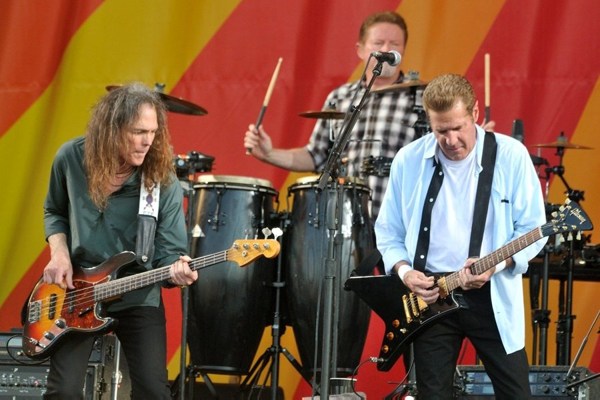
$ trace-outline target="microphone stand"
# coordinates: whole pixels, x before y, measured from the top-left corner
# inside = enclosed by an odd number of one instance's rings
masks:
[[[341,247],[342,242],[337,225],[341,220],[344,207],[339,207],[343,193],[343,187],[340,188],[337,179],[339,175],[338,167],[341,155],[349,140],[351,132],[357,121],[360,113],[365,104],[375,79],[382,74],[382,61],[378,60],[373,70],[373,75],[357,107],[352,104],[346,114],[340,135],[334,144],[318,184],[318,191],[321,192],[327,185],[331,177],[332,183],[326,211],[327,215],[327,226],[330,231],[325,272],[323,326],[321,362],[320,397],[327,399],[329,395],[329,381],[332,373],[336,374],[337,364],[337,339],[333,344],[334,299],[338,298],[336,294],[340,289],[335,286],[336,265],[342,261],[336,258],[336,248]],[[333,195],[337,192],[337,197]],[[341,266],[336,269],[341,270]]]

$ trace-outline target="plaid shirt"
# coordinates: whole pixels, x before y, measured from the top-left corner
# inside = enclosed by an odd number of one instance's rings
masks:
[[[376,219],[389,177],[367,176],[361,171],[364,161],[369,157],[382,157],[391,160],[401,147],[415,139],[415,130],[413,126],[417,120],[418,116],[414,110],[415,98],[415,88],[398,90],[378,93],[371,93],[366,101],[353,129],[346,147],[342,153],[342,158],[348,157],[346,176],[358,177],[368,182],[368,186],[372,191],[371,214],[373,222]],[[321,171],[326,163],[333,143],[330,139],[331,132],[336,138],[341,133],[342,121],[321,119],[316,124],[309,142],[306,147],[313,158],[317,170]],[[351,83],[347,83],[333,90],[327,97],[323,109],[329,109],[334,108],[339,111],[345,112],[349,109],[352,98],[357,89],[361,90],[355,97],[354,105],[357,105],[366,89],[364,82],[359,81]]]

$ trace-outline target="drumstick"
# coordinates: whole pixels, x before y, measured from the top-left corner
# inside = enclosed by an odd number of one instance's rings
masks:
[[[484,69],[485,75],[484,80],[485,78],[485,106],[484,110],[485,122],[490,122],[490,54],[486,53],[484,57],[485,65]]]
[[[257,121],[255,125],[256,129],[258,130],[261,124],[269,102],[272,93],[274,88],[277,77],[279,73],[280,67],[282,62],[282,58],[280,57],[277,64],[273,74],[265,96],[263,103],[258,116]],[[252,150],[249,148],[247,148],[246,154],[250,154]]]

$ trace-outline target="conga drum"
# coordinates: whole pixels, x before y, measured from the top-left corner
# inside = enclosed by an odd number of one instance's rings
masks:
[[[203,372],[233,375],[247,375],[266,326],[272,301],[272,289],[269,285],[272,281],[276,260],[262,257],[240,268],[236,263],[228,261],[202,270],[199,279],[191,286],[190,295],[188,345],[193,366]],[[193,257],[207,255],[230,248],[236,239],[265,238],[261,230],[266,227],[272,228],[271,223],[277,193],[268,181],[249,177],[210,175],[199,176],[194,188],[194,198],[191,229],[193,238],[191,244]]]
[[[334,195],[339,197],[336,191],[330,193],[331,185],[322,191],[318,191],[318,177],[310,176],[298,180],[288,188],[288,197],[293,196],[288,230],[283,237],[286,269],[286,288],[285,295],[291,323],[304,370],[311,374],[320,372],[321,360],[323,316],[324,311],[322,295],[330,240],[330,232],[327,222],[330,216],[326,216],[329,197]],[[349,376],[359,364],[366,337],[370,316],[370,309],[354,292],[343,290],[344,283],[359,264],[375,248],[373,230],[369,214],[370,189],[358,180],[348,180],[337,189],[343,191],[342,210],[342,217],[337,226],[338,231],[342,237],[341,254],[335,254],[337,270],[335,279],[336,291],[339,295],[338,300],[334,299],[334,312],[338,315],[333,320],[333,337],[337,337],[337,346],[332,353],[337,351],[335,376]],[[318,352],[315,364],[315,347]],[[315,334],[318,340],[315,344]]]

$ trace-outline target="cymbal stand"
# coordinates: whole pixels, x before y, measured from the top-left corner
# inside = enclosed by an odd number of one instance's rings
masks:
[[[530,284],[530,293],[533,331],[532,360],[531,365],[547,365],[547,334],[550,321],[550,311],[548,307],[549,264],[550,255],[556,252],[557,245],[547,243],[542,250],[543,254],[543,263],[541,267],[541,272],[538,265],[530,266],[529,276]],[[547,203],[546,210],[548,216],[553,210]],[[540,284],[541,282],[541,308],[539,308]],[[538,344],[538,332],[539,334],[539,347]],[[535,358],[539,355],[539,359]]]
[[[415,136],[413,140],[415,140],[425,135],[431,130],[428,121],[427,116],[422,103],[422,89],[417,89],[417,87],[411,87],[411,94],[413,98],[413,110],[417,115],[417,119],[413,125],[413,127],[415,130]]]
[[[377,77],[381,75],[383,64],[378,60],[372,71],[372,76],[357,107],[353,104],[358,92],[356,91],[345,116],[340,134],[334,143],[325,166],[319,180],[318,190],[322,191],[330,183],[329,179],[333,178],[330,186],[326,214],[328,228],[330,232],[328,246],[328,255],[325,263],[324,286],[324,299],[320,388],[321,398],[328,398],[330,393],[330,379],[337,370],[337,332],[333,332],[334,322],[337,329],[337,316],[335,312],[338,307],[334,307],[334,301],[339,300],[339,288],[336,284],[337,271],[341,271],[341,259],[335,257],[340,254],[343,243],[343,237],[337,225],[342,221],[343,206],[343,185],[339,185],[338,179],[341,155],[349,140],[351,132],[368,98],[371,88]],[[361,81],[367,75],[365,67]]]
[[[249,390],[259,387],[257,384],[260,377],[270,361],[271,367],[265,378],[264,383],[271,377],[271,399],[276,400],[279,383],[279,355],[283,354],[303,378],[310,384],[310,377],[304,373],[300,364],[285,347],[281,347],[280,340],[285,331],[285,324],[282,325],[281,314],[281,291],[285,286],[285,282],[282,278],[282,251],[281,250],[277,258],[276,280],[271,285],[274,289],[274,303],[273,322],[271,326],[272,341],[272,345],[261,355],[250,369],[246,377],[241,384],[241,392],[244,393]],[[280,222],[279,235],[274,231],[276,239],[284,233],[289,223],[289,219],[286,213],[280,213]]]
[[[556,335],[557,347],[557,365],[568,365],[570,362],[571,344],[573,328],[573,321],[575,317],[572,313],[573,283],[574,253],[574,239],[570,239],[569,243],[567,255],[563,261],[566,265],[567,269],[567,275],[566,282],[561,282],[559,293],[559,317],[557,323],[557,331]],[[565,168],[562,164],[564,153],[564,147],[557,147],[556,153],[559,157],[559,165],[545,168],[548,174],[553,173],[558,176],[566,188],[566,192],[569,199],[578,203],[584,200],[584,192],[577,190],[571,188],[564,177]]]

